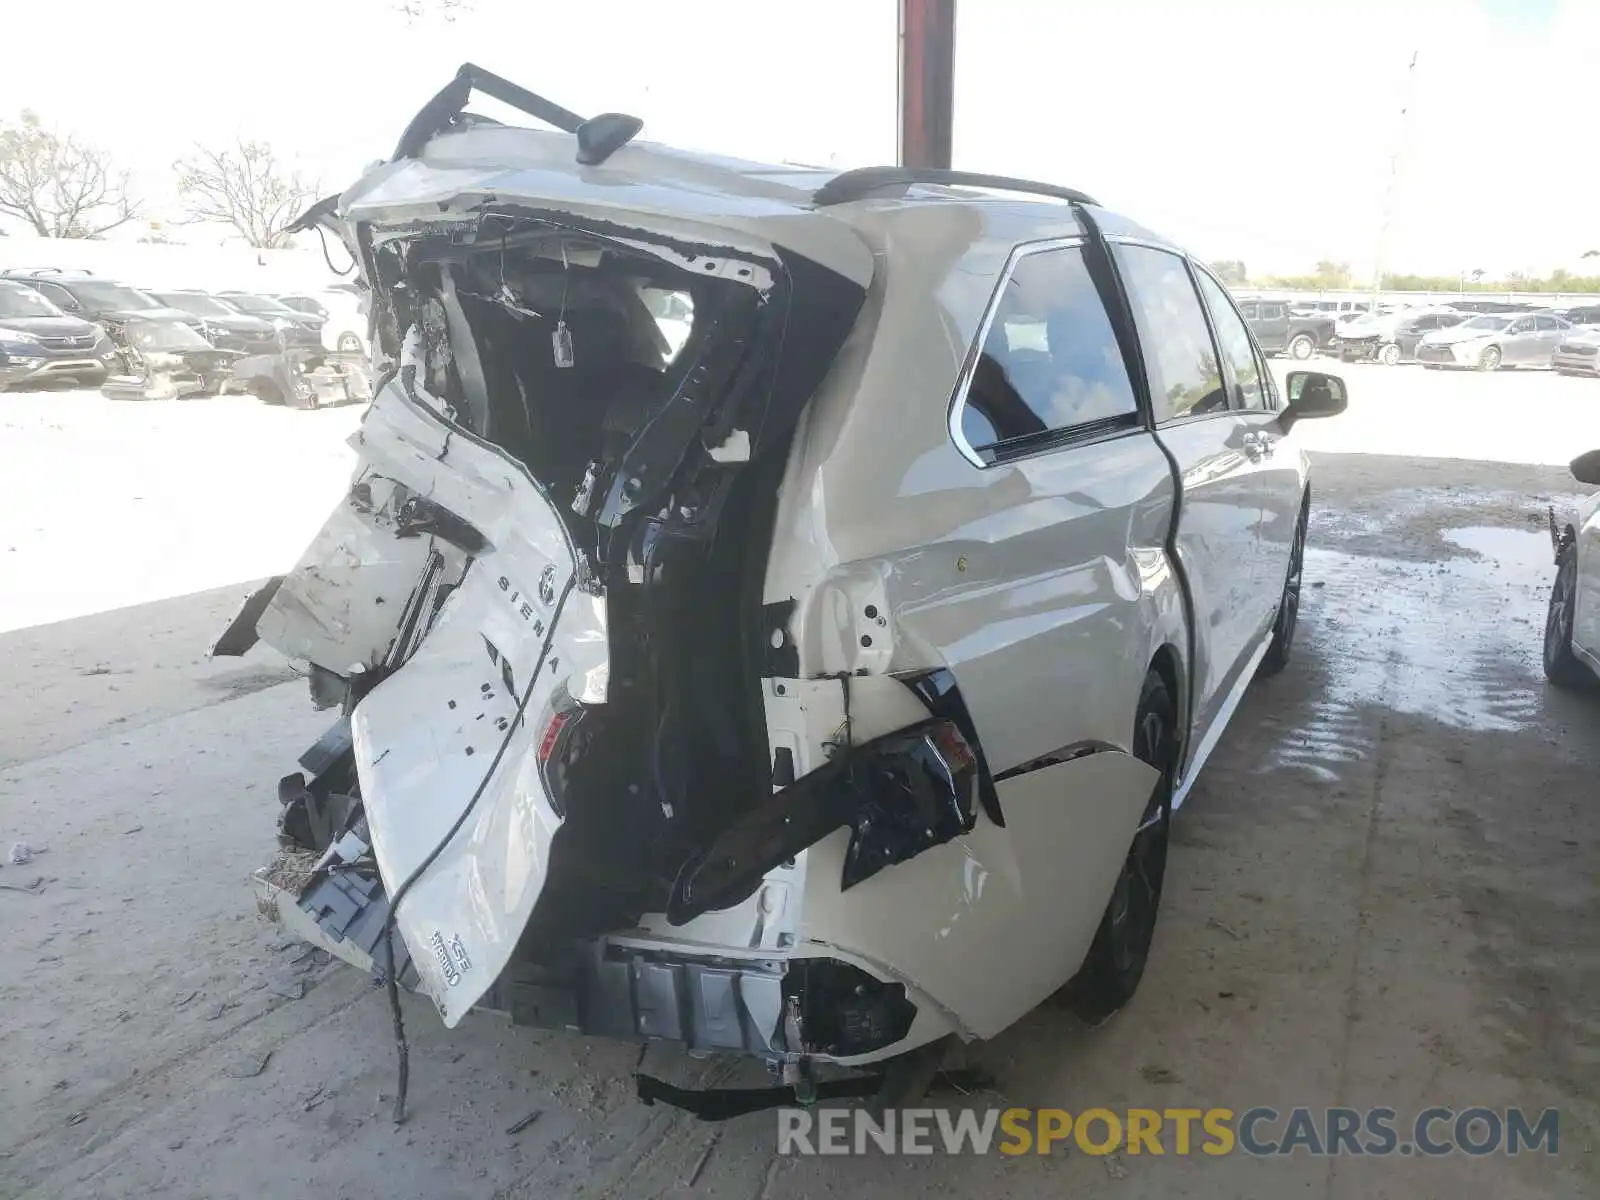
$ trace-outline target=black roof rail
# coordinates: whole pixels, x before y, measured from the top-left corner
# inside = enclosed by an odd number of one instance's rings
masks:
[[[849,170],[835,177],[813,194],[813,204],[823,207],[864,199],[886,193],[903,194],[917,184],[957,187],[987,188],[1049,197],[1077,204],[1099,206],[1093,198],[1078,190],[1019,178],[948,169],[889,167],[880,166]]]
[[[466,63],[459,68],[455,77],[417,112],[402,135],[391,159],[415,158],[430,139],[459,122],[473,91],[481,92],[555,128],[574,135],[578,143],[576,159],[582,165],[599,165],[630,141],[643,129],[643,120],[626,114],[606,113],[587,119],[472,63]]]

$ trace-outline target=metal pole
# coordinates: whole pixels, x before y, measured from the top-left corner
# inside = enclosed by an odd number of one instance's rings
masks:
[[[947,169],[952,166],[954,38],[956,0],[899,0],[899,127],[898,154],[900,166]]]
[[[1391,157],[1391,172],[1385,195],[1375,259],[1370,309],[1376,311],[1384,273],[1387,244],[1401,159],[1407,146],[1410,115],[1415,105],[1416,85],[1415,69],[1420,51],[1414,51],[1407,69],[1404,103],[1400,112],[1395,144]]]

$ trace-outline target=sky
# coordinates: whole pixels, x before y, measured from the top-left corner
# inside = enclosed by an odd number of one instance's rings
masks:
[[[1600,247],[1600,142],[1591,117],[1600,107],[1600,0],[958,0],[954,165],[1075,186],[1211,259],[1242,259],[1254,274],[1304,272],[1326,258],[1369,273],[1380,254],[1387,269],[1441,274],[1578,269],[1582,252]],[[855,166],[894,161],[897,0],[582,0],[466,0],[454,20],[406,17],[398,0],[276,0],[252,6],[197,0],[74,0],[70,35],[51,4],[7,4],[0,120],[31,107],[53,126],[114,150],[158,211],[173,206],[171,163],[195,144],[261,138],[333,192],[390,152],[407,119],[465,61],[475,61],[581,113],[625,110],[645,119],[645,139],[757,159]]]

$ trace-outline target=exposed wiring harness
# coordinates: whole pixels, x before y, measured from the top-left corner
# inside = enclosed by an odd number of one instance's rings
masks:
[[[397,1126],[404,1121],[409,1079],[409,1049],[399,997],[398,972],[395,968],[394,939],[395,926],[401,902],[415,883],[440,855],[472,814],[498,769],[516,732],[524,720],[526,710],[547,660],[565,604],[574,587],[576,575],[569,577],[554,607],[547,633],[527,687],[483,776],[461,813],[437,844],[395,890],[384,925],[383,934],[387,960],[385,985],[393,1024],[398,1060],[397,1089],[392,1119]]]
[[[318,235],[325,262],[331,272],[341,277],[348,276],[354,272],[357,266],[357,259],[352,255],[350,264],[343,270],[336,268],[331,261],[325,232],[319,223],[314,227]]]

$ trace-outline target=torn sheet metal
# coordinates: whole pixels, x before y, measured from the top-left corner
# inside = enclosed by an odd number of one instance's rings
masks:
[[[252,393],[271,403],[298,409],[310,409],[368,401],[371,396],[371,370],[364,355],[348,353],[310,353],[300,350],[285,349],[278,352],[240,357],[232,365],[226,384],[228,390]]]

